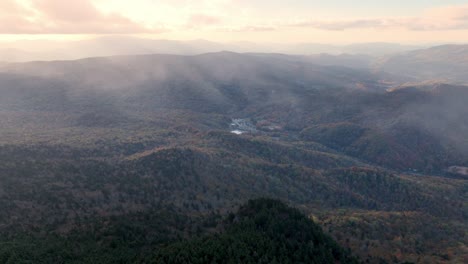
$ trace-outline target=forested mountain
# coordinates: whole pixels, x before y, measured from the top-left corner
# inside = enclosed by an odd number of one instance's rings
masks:
[[[418,81],[427,80],[435,80],[445,82],[452,82],[464,84],[468,84],[468,78],[466,74],[468,67],[468,45],[444,45],[423,49],[406,52],[392,56],[387,56],[376,62],[374,67],[379,70],[410,77]]]
[[[230,214],[222,227],[222,231],[217,234],[167,246],[157,251],[153,261],[155,263],[261,263],[358,263],[358,261],[349,256],[347,252],[339,247],[333,240],[322,232],[321,228],[296,210],[287,207],[279,201],[263,199],[250,201],[239,209],[238,214]]]
[[[415,84],[420,83],[424,84],[431,83],[448,83],[468,85],[468,78],[466,74],[468,65],[468,45],[443,45],[423,49],[403,50],[384,55],[374,55],[363,52],[361,53],[350,53],[334,54],[326,53],[310,55],[306,57],[308,61],[318,65],[337,66],[343,66],[360,69],[368,69],[377,73],[384,73],[398,76],[400,80]]]
[[[346,68],[317,66],[297,57],[272,55],[229,53],[225,52],[189,57],[164,55],[102,58],[73,61],[12,64],[3,67],[3,73],[0,78],[2,96],[0,106],[4,113],[14,111],[16,115],[34,114],[39,115],[62,115],[52,117],[52,122],[61,127],[113,127],[162,122],[178,124],[178,120],[163,117],[177,111],[183,119],[184,114],[210,122],[205,128],[227,129],[231,118],[249,118],[257,125],[268,124],[290,134],[300,135],[302,139],[321,143],[329,147],[380,165],[402,170],[411,168],[429,171],[441,171],[453,165],[466,165],[468,144],[465,136],[468,132],[468,125],[465,117],[468,111],[465,99],[468,94],[466,87],[441,84],[402,86],[397,89],[398,80],[362,70],[351,70]],[[194,126],[201,126],[200,122],[187,121]],[[336,139],[341,142],[331,142]]]
[[[408,84],[405,77],[335,66],[318,66],[308,58],[275,54],[244,54],[223,52],[192,56],[154,55],[93,58],[85,60],[4,64],[0,66],[0,187],[0,239],[10,247],[2,247],[0,258],[13,263],[31,259],[35,262],[131,262],[145,255],[177,263],[173,251],[208,255],[214,258],[224,251],[213,247],[235,239],[240,246],[224,257],[238,258],[251,253],[240,249],[249,245],[251,235],[265,242],[257,253],[266,261],[273,261],[273,256],[265,253],[276,247],[299,250],[304,258],[320,256],[337,260],[348,255],[347,248],[363,262],[378,263],[462,263],[466,255],[466,176],[461,168],[468,167],[468,104],[468,87],[439,83]],[[217,225],[240,205],[250,199],[263,197],[281,199],[308,215],[339,243],[339,247],[326,237],[323,246],[343,253],[329,255],[292,246],[303,238],[309,241],[316,235],[322,236],[315,225],[277,202],[265,201],[242,206],[237,216]],[[271,232],[270,228],[278,228],[277,218],[291,220],[291,233]],[[280,263],[295,261],[282,259],[287,253],[279,251],[276,260]],[[65,247],[55,255],[50,254],[63,242]],[[280,234],[291,237],[291,243],[282,242]],[[265,221],[266,226],[251,225],[257,220]],[[237,232],[241,226],[245,233]]]

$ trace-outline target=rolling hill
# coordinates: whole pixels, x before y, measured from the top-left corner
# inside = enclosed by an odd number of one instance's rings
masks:
[[[34,248],[41,241],[48,241],[52,248],[65,242],[79,250],[71,252],[65,248],[58,256],[68,260],[94,247],[89,261],[130,261],[165,248],[171,252],[185,245],[194,246],[201,237],[207,247],[239,236],[228,227],[218,236],[213,236],[213,221],[236,211],[239,205],[253,198],[270,197],[285,201],[311,217],[344,248],[349,249],[364,262],[379,263],[421,262],[456,263],[466,257],[464,233],[466,229],[466,177],[448,169],[454,166],[468,167],[467,86],[443,84],[407,85],[391,76],[362,69],[317,65],[303,57],[274,54],[245,54],[221,52],[194,56],[152,55],[108,57],[69,61],[10,63],[0,66],[0,204],[4,209],[0,214],[0,240],[15,245],[1,252],[0,257],[9,258],[25,247],[35,259],[48,259],[49,248]],[[163,252],[160,258],[172,258]]]

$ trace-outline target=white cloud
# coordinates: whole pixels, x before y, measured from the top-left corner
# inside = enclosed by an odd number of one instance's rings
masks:
[[[423,10],[420,15],[409,17],[380,17],[338,18],[330,13],[328,19],[310,19],[304,18],[304,10],[297,10],[297,18],[295,22],[290,22],[291,14],[284,13],[280,10],[269,9],[265,11],[253,6],[248,0],[134,0],[130,1],[126,0],[0,0],[0,34],[155,34],[169,31],[182,33],[186,31],[196,32],[200,31],[211,32],[237,32],[286,31],[292,28],[303,29],[311,29],[327,31],[340,31],[362,29],[379,29],[383,30],[402,29],[413,31],[435,31],[464,30],[468,29],[468,5],[452,6]]]
[[[380,29],[391,28],[402,28],[410,30],[419,31],[464,30],[468,29],[468,5],[461,5],[428,9],[419,16],[409,17],[397,17],[375,18],[363,18],[343,20],[305,20],[287,24],[287,26],[298,27],[307,27],[324,30],[342,30],[364,28],[376,28]]]
[[[105,14],[96,8],[90,0],[69,1],[59,0],[29,0],[25,1],[13,0],[1,0],[0,9],[0,34],[115,34],[148,33],[157,33],[163,30],[160,28],[154,28],[135,22],[128,18],[118,13]]]

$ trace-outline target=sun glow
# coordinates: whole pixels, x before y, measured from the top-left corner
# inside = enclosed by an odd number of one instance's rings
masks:
[[[223,42],[240,41],[290,43],[311,42],[334,43],[369,42],[433,42],[443,39],[449,42],[468,42],[468,5],[453,1],[447,1],[447,6],[437,6],[433,4],[408,4],[407,8],[403,5],[399,8],[386,3],[358,6],[353,6],[334,0],[327,4],[321,4],[316,1],[306,1],[296,0],[293,6],[280,3],[268,3],[263,0],[248,1],[244,0],[200,0],[196,1],[180,0],[136,0],[132,1],[120,0],[86,0],[74,1],[52,0],[2,0],[0,4],[0,41],[23,39],[76,40],[98,35],[128,35],[164,39],[205,39]]]

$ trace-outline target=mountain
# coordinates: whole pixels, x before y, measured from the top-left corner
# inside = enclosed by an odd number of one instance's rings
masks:
[[[348,54],[332,55],[323,53],[321,54],[312,55],[308,56],[309,61],[313,63],[318,65],[331,66],[341,66],[345,67],[354,68],[369,69],[375,59],[374,57],[367,55],[358,55],[360,54],[354,55]]]
[[[204,40],[192,40],[184,41],[157,39],[150,39],[122,36],[109,36],[80,40],[67,41],[21,40],[10,42],[0,42],[0,61],[11,62],[16,62],[62,60],[83,59],[81,58],[126,55],[153,54],[194,55],[223,51],[261,53],[279,53],[301,55],[307,55],[324,53],[337,55],[344,54],[374,56],[378,57],[405,51],[415,50],[422,47],[387,43],[366,43],[347,45],[335,45],[311,43],[289,44],[240,42],[221,43]]]
[[[468,69],[468,45],[443,45],[425,49],[407,52],[392,56],[386,57],[378,61],[374,65],[375,69],[400,75],[407,76],[419,81],[431,80],[435,80],[454,83],[467,84],[468,80],[466,73]]]
[[[79,59],[90,57],[97,57],[123,55],[154,54],[166,54],[189,55],[200,54],[210,52],[217,52],[229,49],[233,50],[237,49],[235,45],[224,44],[202,40],[182,41],[166,40],[148,39],[132,37],[113,36],[99,38],[71,41],[56,41],[26,40],[7,43],[0,43],[0,61],[11,62],[42,61]]]
[[[404,52],[409,52],[414,50],[418,50],[424,48],[424,46],[419,45],[407,45],[394,43],[376,42],[374,43],[359,43],[347,45],[343,47],[341,51],[342,53],[359,54],[364,54],[376,56],[378,57],[388,55],[396,54]]]
[[[92,261],[103,263],[225,263],[241,261],[243,263],[296,263],[301,260],[310,263],[358,263],[357,259],[350,256],[350,252],[342,248],[329,236],[322,231],[321,227],[296,209],[287,206],[278,200],[264,199],[249,200],[236,211],[224,217],[213,215],[196,220],[197,224],[190,223],[205,231],[200,234],[192,234],[188,239],[182,240],[170,236],[191,220],[169,211],[157,216],[147,214],[143,225],[125,221],[142,221],[142,218],[122,219],[109,221],[102,231],[98,230],[91,238],[75,232],[72,239],[67,239],[57,236],[46,237],[47,244],[41,243],[34,248],[25,246],[39,238],[15,238],[0,249],[0,259],[4,263],[26,263],[34,261],[36,263],[80,263]],[[155,244],[145,249],[143,254],[135,254],[135,250],[124,245],[129,244],[141,246],[142,240],[149,240]],[[112,241],[111,236],[116,236],[125,231],[126,241]],[[160,237],[148,239],[143,230],[151,230]],[[74,247],[84,245],[83,241],[91,245],[84,249]],[[81,250],[90,250],[87,255],[82,255]],[[177,221],[179,226],[172,226],[173,221]],[[50,249],[54,250],[54,254],[46,253]],[[58,243],[62,243],[60,249],[56,249]],[[15,251],[21,254],[10,254]],[[164,216],[168,219],[159,219]],[[124,227],[128,229],[117,229]]]
[[[253,118],[253,125],[268,123],[291,135],[300,136],[302,140],[318,142],[334,149],[369,162],[400,170],[415,169],[428,172],[440,172],[451,166],[466,166],[468,145],[465,138],[468,126],[464,117],[468,110],[464,100],[468,91],[465,86],[443,85],[436,84],[424,89],[417,85],[387,91],[391,86],[384,76],[367,71],[331,66],[318,66],[301,57],[270,54],[243,54],[223,52],[193,56],[151,55],[96,58],[73,61],[39,62],[5,65],[0,79],[2,86],[1,109],[6,111],[21,110],[62,114],[67,112],[66,119],[67,125],[96,126],[110,126],[122,124],[143,124],[147,119],[160,123],[153,117],[179,111],[223,117],[221,122],[209,128],[225,129],[231,118]],[[342,134],[355,136],[349,139],[334,143]]]
[[[279,201],[264,199],[250,201],[241,207],[237,213],[229,215],[221,234],[208,236],[203,238],[168,246],[157,253],[153,263],[228,263],[233,262],[252,263],[297,263],[301,262],[308,263],[359,263],[356,259],[352,258],[329,237],[322,232],[320,227],[316,225],[298,211],[287,207]]]
[[[468,45],[444,45],[423,49],[401,50],[382,55],[385,53],[374,54],[363,52],[356,52],[359,50],[348,50],[345,52],[313,54],[307,56],[308,61],[317,65],[334,66],[343,66],[358,69],[367,69],[376,73],[385,74],[408,84],[417,85],[424,85],[428,83],[447,83],[463,85],[468,84],[466,73],[468,62]]]
[[[234,227],[257,216],[248,215],[218,228],[215,223],[252,198],[270,197],[287,202],[312,218],[343,247],[364,261],[372,263],[419,262],[439,263],[462,262],[466,256],[464,231],[466,227],[466,177],[452,168],[468,167],[466,86],[434,83],[411,85],[391,76],[364,69],[316,65],[308,57],[271,54],[220,52],[192,56],[160,55],[119,56],[66,61],[3,64],[0,69],[0,203],[0,241],[13,246],[0,250],[2,260],[18,256],[18,252],[29,252],[36,260],[73,263],[73,259],[102,263],[136,259],[148,255],[171,258],[173,254],[158,253],[157,249],[166,248],[169,252],[204,241],[206,247],[241,236],[232,232]],[[260,239],[276,247],[278,239],[267,234]],[[260,231],[250,226],[249,232],[257,235]],[[59,247],[59,254],[49,256]],[[202,247],[195,252],[206,253]]]
[[[65,103],[69,106],[76,105],[76,99],[91,103],[97,100],[106,100],[109,107],[117,105],[121,106],[130,105],[145,109],[172,108],[189,108],[193,110],[228,112],[243,108],[248,105],[257,107],[261,104],[268,104],[276,101],[280,102],[289,97],[291,102],[300,100],[298,96],[304,86],[314,90],[326,87],[345,87],[355,89],[386,89],[372,73],[335,67],[324,67],[301,61],[301,58],[286,56],[267,56],[252,54],[240,54],[228,52],[222,52],[195,56],[151,55],[95,58],[73,61],[39,62],[6,65],[2,70],[4,82],[12,82],[14,87],[18,87],[15,91],[4,85],[9,93],[22,93],[23,100],[34,100],[31,89],[37,90],[35,81],[49,87],[40,94],[50,97],[49,101],[59,95],[66,97],[51,101],[36,107],[58,107]],[[14,83],[23,82],[29,78],[30,85]],[[35,102],[23,102],[29,107],[34,106]],[[5,101],[16,102],[4,96]],[[52,86],[43,82],[56,82]],[[92,98],[82,99],[92,95],[99,95]],[[16,75],[29,76],[24,78]],[[100,107],[102,102],[96,102]],[[68,97],[71,101],[66,102]]]

